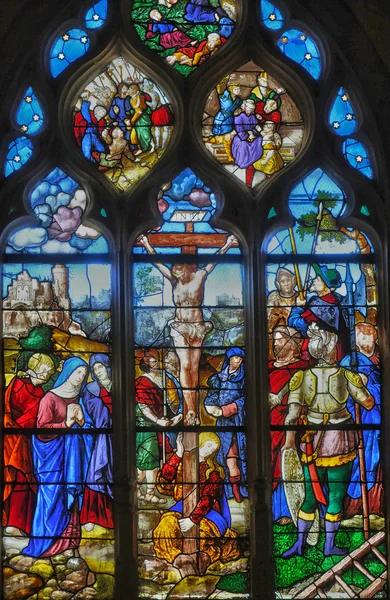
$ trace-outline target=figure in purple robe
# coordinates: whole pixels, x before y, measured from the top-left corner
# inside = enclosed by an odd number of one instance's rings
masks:
[[[196,24],[201,23],[213,23],[218,22],[222,18],[228,16],[225,12],[221,7],[213,8],[210,4],[208,0],[190,0],[187,4],[186,9],[184,16],[185,19]]]
[[[101,429],[108,429],[107,433],[101,432],[93,436],[94,441],[86,479],[86,485],[80,517],[80,523],[90,532],[96,524],[106,528],[114,528],[112,501],[113,497],[112,486],[113,477],[112,468],[112,442],[110,430],[112,425],[111,371],[110,358],[104,354],[93,354],[90,359],[91,376],[95,380],[87,385],[83,397],[84,409],[91,420],[94,428]]]
[[[155,38],[160,34],[159,42],[160,46],[165,49],[186,47],[192,44],[193,40],[187,35],[173,24],[165,20],[163,22],[163,16],[158,9],[155,8],[150,11],[149,16],[151,20],[148,25],[146,36],[147,39]]]
[[[260,130],[256,117],[254,116],[255,104],[252,100],[245,100],[242,105],[243,112],[234,117],[234,127],[237,134],[233,139],[231,150],[235,163],[239,168],[246,169],[250,169],[251,180],[249,183],[247,178],[247,185],[251,186],[254,172],[253,164],[261,158],[263,152],[262,145],[262,137],[259,130]]]

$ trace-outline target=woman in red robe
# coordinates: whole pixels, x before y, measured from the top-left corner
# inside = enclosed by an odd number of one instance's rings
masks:
[[[30,439],[22,433],[23,428],[35,428],[40,399],[45,395],[42,386],[54,372],[54,364],[51,358],[45,354],[36,353],[31,356],[27,364],[28,369],[26,373],[19,372],[12,380],[5,393],[4,428],[21,429],[20,433],[4,435],[4,459],[3,526],[14,528],[28,535],[31,533],[31,526],[36,500],[36,480],[34,474]],[[5,532],[14,533],[11,529]]]

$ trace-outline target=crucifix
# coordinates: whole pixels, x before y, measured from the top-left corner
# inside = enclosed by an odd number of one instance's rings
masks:
[[[179,380],[183,393],[183,411],[184,425],[199,425],[199,397],[198,393],[199,375],[199,365],[204,337],[212,328],[212,323],[204,320],[202,309],[206,279],[215,267],[215,262],[200,268],[195,264],[172,264],[171,268],[162,263],[155,262],[154,265],[171,284],[173,302],[176,309],[174,317],[167,323],[170,328],[170,332],[180,364]],[[238,245],[235,235],[194,233],[193,221],[202,221],[207,211],[176,210],[171,217],[171,222],[185,222],[185,233],[153,233],[149,236],[157,247],[180,247],[182,254],[195,255],[198,248],[219,248],[216,254],[224,254],[234,245]],[[190,516],[199,501],[198,472],[198,433],[186,431],[183,437],[184,446],[183,465],[183,522]],[[198,552],[199,526],[194,524],[187,529],[188,522],[181,527],[183,535],[183,554],[192,555]],[[137,241],[137,245],[142,245],[150,255],[157,255],[147,236],[141,235]]]

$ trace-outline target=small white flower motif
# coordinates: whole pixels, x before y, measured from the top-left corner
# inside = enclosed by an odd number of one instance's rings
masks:
[[[28,130],[28,126],[26,125],[22,125],[21,127],[21,131],[23,132],[27,132]]]
[[[349,113],[346,114],[346,119],[349,121],[353,120],[353,114]]]
[[[340,127],[340,123],[336,121],[335,120],[332,124],[332,126],[334,129],[338,129]]]
[[[271,13],[268,18],[270,19],[268,20],[275,21],[276,19],[276,15],[275,13]]]
[[[288,38],[287,36],[283,36],[281,39],[281,41],[283,44],[287,44],[288,42]]]
[[[306,53],[304,56],[305,59],[309,61],[310,59],[311,61],[312,57],[311,53]]]
[[[361,155],[357,155],[356,157],[356,161],[357,163],[361,163],[363,161],[363,157]]]
[[[63,35],[62,38],[65,41],[69,41],[70,37],[68,33],[67,33]]]
[[[301,34],[299,37],[301,41],[306,41],[307,37],[305,34]]]
[[[342,101],[347,102],[348,98],[347,94],[343,94],[341,97]]]
[[[21,158],[20,155],[16,154],[14,157],[13,161],[17,163],[21,162]]]
[[[25,101],[27,103],[31,103],[33,99],[32,100],[32,96],[26,96]]]
[[[95,13],[92,18],[94,21],[98,21],[100,19],[100,15],[96,13]]]
[[[40,116],[38,114],[34,114],[33,116],[33,120],[37,122],[38,121],[40,120]]]
[[[65,54],[62,52],[60,52],[57,57],[60,60],[64,60],[65,58]]]
[[[88,37],[86,36],[84,36],[80,38],[81,43],[86,44],[88,41]]]

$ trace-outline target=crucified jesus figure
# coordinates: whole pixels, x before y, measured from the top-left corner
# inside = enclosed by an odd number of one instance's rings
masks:
[[[204,320],[202,307],[206,279],[213,270],[217,264],[211,263],[199,269],[197,265],[185,264],[173,264],[171,268],[161,263],[154,263],[156,267],[171,284],[173,300],[176,309],[174,318],[168,322],[170,332],[180,364],[179,380],[183,390],[184,404],[184,421],[186,425],[195,425],[198,421],[197,392],[199,373],[199,365],[203,341],[206,335],[212,328],[212,323]],[[218,250],[217,254],[225,254],[232,245],[238,243],[235,235],[229,235],[222,247]],[[142,235],[137,239],[144,247],[149,254],[156,254],[146,235]]]

